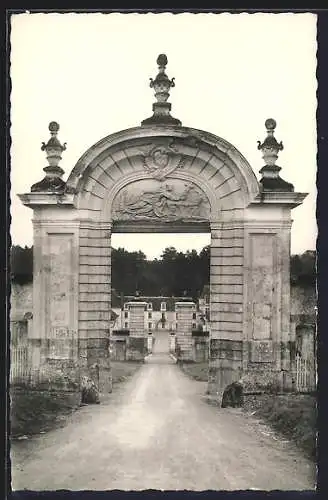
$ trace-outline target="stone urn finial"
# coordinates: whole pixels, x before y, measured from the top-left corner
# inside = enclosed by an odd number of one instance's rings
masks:
[[[41,150],[46,152],[48,165],[42,169],[47,174],[42,180],[31,187],[31,192],[50,192],[48,191],[57,192],[62,191],[65,187],[65,183],[62,178],[64,171],[59,165],[59,163],[62,157],[61,155],[64,150],[66,150],[66,142],[62,145],[58,139],[57,136],[60,126],[57,122],[53,121],[49,123],[49,129],[51,136],[47,143],[42,142]]]
[[[277,125],[275,119],[270,118],[265,121],[265,125],[267,132],[267,136],[262,143],[258,140],[258,149],[262,151],[262,156],[266,164],[261,168],[260,172],[262,176],[260,183],[262,191],[292,192],[294,189],[293,185],[285,181],[280,177],[279,173],[281,169],[276,163],[279,151],[283,150],[283,145],[281,141],[279,144],[274,136],[274,132]]]
[[[166,102],[169,96],[169,92],[170,88],[175,86],[174,79],[173,77],[170,81],[165,72],[165,69],[168,62],[166,54],[160,54],[157,59],[158,69],[159,71],[155,79],[150,78],[150,87],[154,89],[157,102]]]
[[[49,125],[49,129],[51,136],[47,143],[42,142],[41,150],[46,151],[47,155],[47,159],[50,167],[56,167],[61,168],[58,165],[61,159],[61,154],[66,148],[66,142],[62,146],[57,137],[58,132],[60,128],[59,123],[52,121]]]
[[[270,118],[265,121],[265,125],[267,132],[267,136],[263,142],[258,141],[258,149],[262,151],[262,156],[268,166],[271,165],[275,165],[278,158],[278,152],[283,150],[283,145],[281,141],[279,144],[274,136],[274,132],[276,127],[276,120]]]
[[[153,105],[153,116],[147,119],[142,121],[142,125],[157,124],[161,125],[165,124],[176,125],[181,125],[181,121],[170,116],[171,104],[167,102],[169,96],[169,92],[172,87],[175,87],[174,78],[170,80],[165,72],[166,66],[168,62],[167,56],[164,54],[160,54],[157,59],[158,73],[155,79],[150,78],[150,87],[154,89],[156,101]]]

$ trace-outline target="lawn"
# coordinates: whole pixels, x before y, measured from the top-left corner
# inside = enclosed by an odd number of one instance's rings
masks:
[[[256,395],[252,398],[247,398],[244,407],[245,411],[253,411],[254,416],[262,419],[274,429],[293,441],[311,458],[315,458],[316,454],[316,423],[317,413],[315,396],[298,394],[268,395]],[[195,380],[202,381],[208,381],[208,363],[180,363],[180,367],[182,371]]]
[[[111,361],[112,373],[112,379],[113,385],[123,382],[134,374],[143,364],[142,362],[125,361]]]
[[[11,436],[14,437],[25,435],[30,435],[46,431],[52,428],[73,411],[80,407],[80,400],[72,397],[72,395],[67,393],[58,393],[45,391],[29,390],[21,388],[16,388],[11,390],[11,418],[10,422],[11,430]]]
[[[182,371],[195,380],[204,382],[208,381],[208,362],[201,362],[199,363],[179,363],[179,365],[182,370]]]
[[[25,435],[31,435],[47,431],[65,422],[65,418],[80,407],[80,395],[76,394],[64,392],[44,391],[32,390],[21,387],[12,387],[10,393],[11,398],[10,431],[12,437],[17,437]],[[143,363],[131,362],[118,362],[114,361],[111,363],[112,369],[112,377],[114,389],[117,384],[123,382],[133,375],[137,369],[141,367]]]
[[[246,409],[253,409],[255,416],[262,419],[274,429],[295,442],[312,458],[316,458],[316,421],[317,417],[316,400],[315,396],[311,395],[293,394],[284,394],[282,395],[267,395],[257,396],[252,405],[248,404]]]

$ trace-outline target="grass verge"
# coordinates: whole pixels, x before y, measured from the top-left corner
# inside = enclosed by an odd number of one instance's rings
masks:
[[[10,423],[11,427],[11,435],[13,438],[25,435],[30,435],[47,431],[60,423],[64,417],[70,414],[80,406],[80,400],[68,393],[58,393],[47,391],[41,391],[25,389],[17,389],[15,388],[11,390],[11,419]]]
[[[182,371],[195,380],[204,382],[208,381],[208,362],[202,362],[198,363],[179,363],[179,365]]]
[[[112,379],[113,385],[123,382],[132,376],[143,364],[142,362],[125,361],[111,361],[112,373]]]
[[[280,395],[264,394],[255,396],[250,398],[246,396],[244,408],[247,411],[254,411],[254,416],[264,420],[267,423],[275,430],[287,438],[295,442],[307,455],[313,459],[316,457],[316,422],[317,416],[316,403],[316,399],[314,395],[302,394],[286,394]],[[202,381],[208,381],[208,363],[180,363],[180,367],[182,371],[195,380]]]
[[[31,390],[23,387],[12,387],[10,392],[11,400],[10,425],[12,438],[31,435],[45,432],[63,424],[68,416],[80,407],[80,394],[63,392]],[[134,362],[122,362],[115,361],[111,362],[113,386],[123,382],[133,375],[142,365],[142,363]]]
[[[258,396],[251,402],[246,403],[245,409],[249,410],[254,409],[254,416],[262,419],[276,430],[286,437],[294,441],[307,455],[313,459],[316,457],[316,420],[317,416],[316,403],[316,399],[314,395],[291,394],[285,394],[281,395],[264,395]]]

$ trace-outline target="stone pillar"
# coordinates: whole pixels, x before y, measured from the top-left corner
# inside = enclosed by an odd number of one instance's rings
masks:
[[[145,308],[149,305],[145,302],[140,302],[137,301],[128,303],[129,313],[129,336],[127,340],[127,359],[135,361],[143,361],[147,353],[147,338],[145,328]]]
[[[147,343],[147,347],[148,353],[151,353],[152,352],[153,344],[153,337],[151,332],[148,333]]]
[[[176,341],[178,350],[177,354],[178,360],[185,361],[193,361],[193,350],[192,327],[193,319],[193,315],[196,311],[195,303],[191,302],[175,302],[176,320],[177,327],[176,334]]]
[[[147,306],[147,302],[140,302],[137,301],[128,303],[129,311],[129,329],[131,337],[145,337],[145,309]]]
[[[174,354],[176,350],[176,337],[175,332],[171,332],[170,335],[170,353]]]
[[[243,336],[243,279],[244,235],[243,222],[211,222],[210,290],[210,323],[209,376],[208,393],[217,395],[220,399],[225,387],[240,378],[242,372]]]
[[[110,333],[111,291],[111,224],[92,221],[80,221],[80,239],[79,280],[80,286],[78,314],[79,330],[79,352],[81,368],[81,373],[90,377],[96,384],[100,392],[112,392],[112,382],[110,364],[109,339]]]
[[[79,385],[78,340],[78,246],[78,222],[63,220],[59,221],[54,218],[51,222],[47,217],[47,209],[35,214],[33,222],[34,234],[33,320],[33,329],[29,330],[29,338],[31,373],[31,383],[40,387],[61,389],[66,390],[77,389]]]

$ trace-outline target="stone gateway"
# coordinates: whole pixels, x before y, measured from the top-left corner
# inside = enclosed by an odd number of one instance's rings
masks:
[[[58,139],[59,124],[50,122],[51,139],[41,147],[46,152],[49,165],[44,168],[45,178],[33,185],[30,192],[19,196],[23,204],[33,209],[34,247],[33,330],[29,335],[31,374],[31,383],[80,389],[83,380],[93,380],[93,366],[98,365],[99,391],[111,391],[110,358],[111,270],[111,235],[115,232],[210,232],[210,319],[209,392],[222,396],[224,388],[243,379],[243,390],[272,387],[291,388],[295,335],[290,327],[290,290],[289,275],[291,210],[303,202],[306,194],[295,192],[293,186],[282,179],[276,161],[282,146],[273,136],[276,124],[272,119],[266,120],[267,138],[258,145],[265,163],[260,171],[262,178],[258,181],[249,163],[235,147],[223,139],[207,132],[182,126],[180,121],[170,115],[169,90],[175,84],[165,73],[167,58],[163,54],[158,58],[159,72],[151,84],[155,91],[156,101],[153,105],[153,115],[142,122],[140,126],[112,134],[88,149],[75,165],[66,182],[62,178],[64,172],[58,164],[65,147]]]

